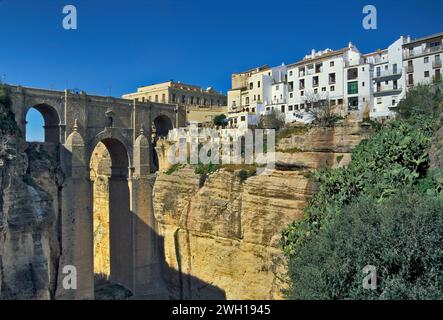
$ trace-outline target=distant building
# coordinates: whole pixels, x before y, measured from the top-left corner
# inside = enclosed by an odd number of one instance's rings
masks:
[[[204,89],[198,86],[171,81],[161,83],[137,88],[137,92],[123,95],[123,98],[128,99],[135,99],[142,102],[145,101],[149,101],[162,103],[177,104],[188,106],[226,106],[227,100],[226,96],[216,91],[211,87]]]

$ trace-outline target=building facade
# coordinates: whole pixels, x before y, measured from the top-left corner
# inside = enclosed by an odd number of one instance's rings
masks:
[[[394,116],[397,103],[406,96],[407,89],[419,83],[428,83],[433,80],[440,80],[443,51],[443,32],[415,40],[402,36],[385,49],[363,55],[351,42],[347,47],[337,50],[326,49],[318,52],[314,50],[300,61],[291,64],[272,68],[265,66],[232,75],[232,88],[228,93],[228,104],[230,125],[234,127],[245,127],[258,124],[260,117],[273,111],[279,113],[286,123],[295,122],[312,122],[311,109],[327,104],[334,108],[341,115],[355,113],[360,117],[367,110],[372,118],[382,119]]]
[[[145,101],[149,101],[161,103],[176,104],[187,106],[201,106],[205,107],[216,106],[226,106],[227,100],[226,96],[216,91],[211,87],[204,89],[198,86],[181,83],[181,82],[168,81],[162,83],[141,87],[137,89],[137,92],[123,95],[123,98],[144,102]]]

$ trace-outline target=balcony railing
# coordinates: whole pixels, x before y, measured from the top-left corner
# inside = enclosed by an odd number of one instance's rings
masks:
[[[402,70],[400,69],[395,70],[391,69],[392,70],[382,70],[379,72],[374,72],[374,78],[385,78],[401,76],[402,72]]]
[[[427,47],[423,49],[420,49],[416,51],[405,51],[403,56],[406,58],[414,57],[435,52],[443,50],[443,46],[442,45],[438,45],[438,46],[431,47]]]
[[[442,61],[440,60],[435,60],[434,62],[433,60],[432,67],[435,68],[441,68],[442,64]]]
[[[401,85],[397,85],[396,87],[392,87],[388,88],[388,87],[381,88],[377,88],[376,92],[374,92],[374,96],[378,96],[391,93],[397,93],[402,91],[403,90]]]

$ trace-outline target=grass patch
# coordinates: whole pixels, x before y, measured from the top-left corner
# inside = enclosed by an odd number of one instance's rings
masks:
[[[165,175],[170,175],[174,172],[180,169],[183,166],[179,163],[173,165],[163,173],[167,174]]]
[[[276,139],[279,140],[290,137],[294,135],[302,135],[309,131],[310,127],[311,126],[305,125],[296,125],[298,126],[285,127],[280,130],[279,131],[277,134]]]
[[[344,156],[345,155],[339,155],[336,157],[337,163],[340,163]]]

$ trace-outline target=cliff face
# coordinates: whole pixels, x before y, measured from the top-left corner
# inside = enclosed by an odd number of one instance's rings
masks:
[[[55,288],[58,252],[58,247],[56,215],[54,208],[56,204],[50,194],[57,194],[57,185],[55,180],[61,177],[54,169],[51,161],[42,154],[38,148],[25,152],[27,145],[11,125],[11,116],[6,106],[0,103],[1,126],[0,139],[0,299],[47,299],[52,298]]]
[[[159,224],[159,233],[163,239],[164,257],[168,267],[165,276],[174,297],[188,299],[211,298],[244,299],[282,299],[285,286],[286,267],[279,246],[281,232],[284,227],[302,214],[302,210],[316,190],[309,172],[323,165],[337,166],[346,164],[349,160],[352,148],[367,135],[356,123],[335,129],[330,128],[314,128],[306,132],[293,135],[278,142],[277,147],[281,151],[277,153],[277,170],[270,175],[253,176],[244,181],[240,179],[238,172],[232,172],[222,169],[209,175],[204,182],[202,176],[194,173],[194,169],[189,166],[178,170],[169,175],[160,172],[154,186],[154,209],[156,218]]]
[[[301,209],[314,191],[310,180],[299,172],[275,172],[270,176],[254,176],[241,183],[238,173],[221,170],[209,176],[200,189],[201,176],[194,173],[192,168],[186,167],[169,175],[159,174],[154,189],[154,208],[159,225],[160,233],[163,238],[165,259],[170,268],[180,271],[165,275],[174,297],[187,299],[210,298],[245,299],[277,299],[282,297],[284,270],[282,256],[278,246],[281,229],[301,214]],[[202,286],[191,279],[196,278],[211,286]]]

